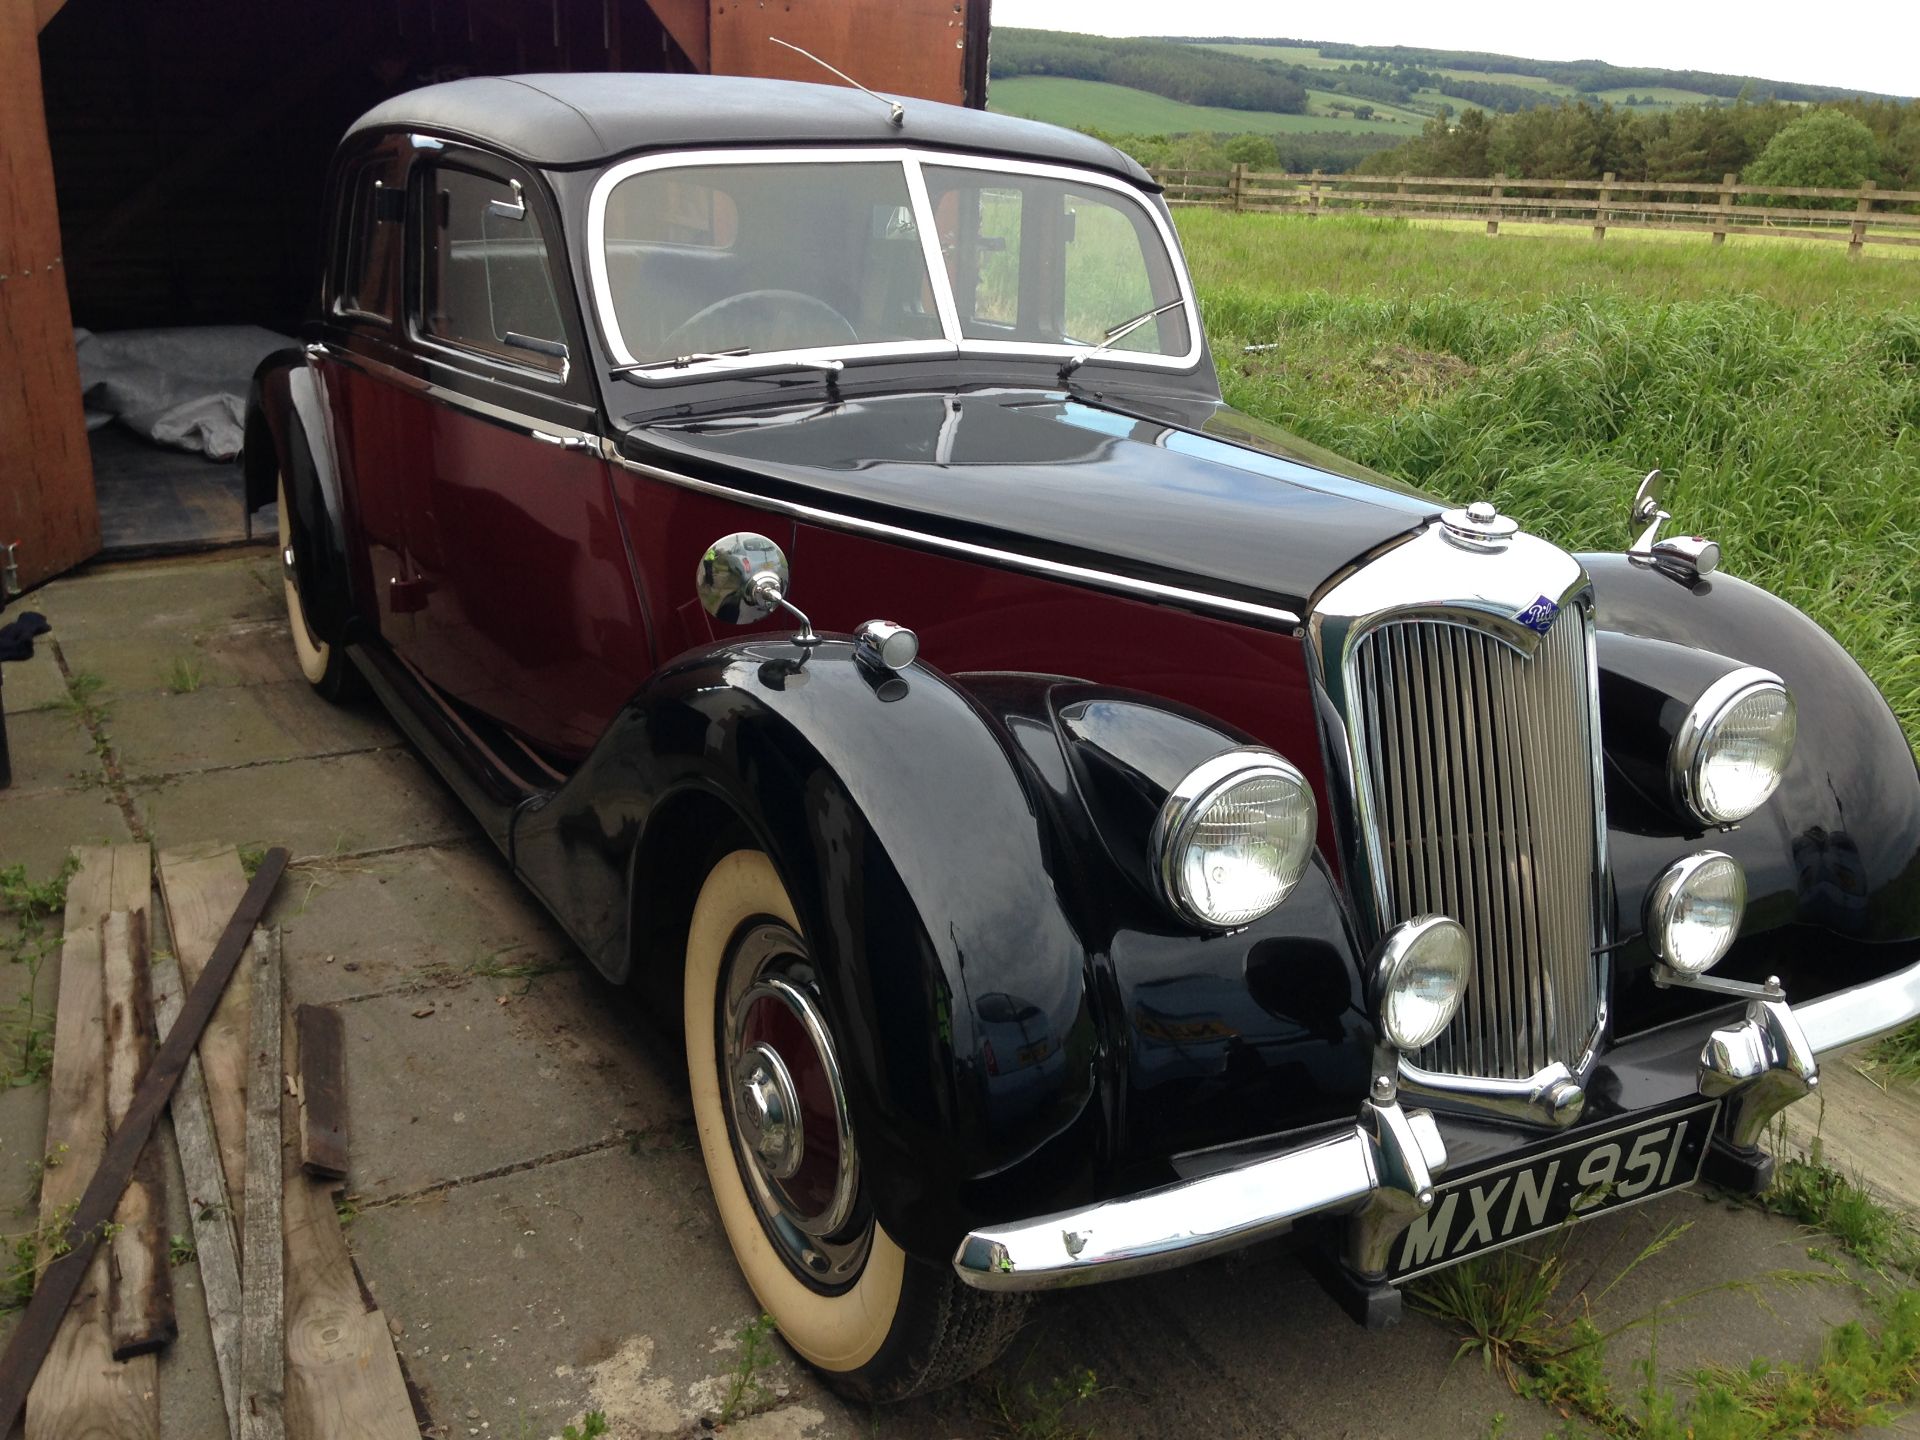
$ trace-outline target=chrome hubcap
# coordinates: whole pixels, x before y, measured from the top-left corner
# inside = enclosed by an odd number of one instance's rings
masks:
[[[729,955],[719,1017],[722,1066],[739,1167],[767,1232],[791,1267],[817,1285],[846,1284],[858,1277],[871,1243],[872,1221],[859,1204],[858,1164],[841,1074],[803,942],[788,926],[768,923],[752,927],[740,936]]]
[[[804,1121],[792,1081],[778,1053],[761,1044],[747,1053],[735,1064],[734,1117],[743,1143],[755,1152],[770,1177],[779,1180],[790,1179],[798,1169],[804,1150]]]

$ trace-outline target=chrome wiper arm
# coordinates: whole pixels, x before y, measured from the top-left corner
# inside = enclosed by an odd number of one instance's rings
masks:
[[[1170,311],[1180,308],[1184,303],[1183,298],[1177,298],[1157,305],[1105,331],[1101,343],[1078,352],[1064,362],[1059,373],[1063,382],[1081,365],[1094,355],[1111,348],[1117,342],[1149,322]]]
[[[696,352],[660,360],[613,366],[611,373],[638,383],[653,383],[669,377],[669,372],[685,371],[695,364],[733,360],[749,360],[745,365],[721,365],[714,373],[745,377],[795,370],[811,370],[837,376],[844,368],[844,362],[836,359],[795,357],[783,358],[770,357],[755,359],[749,346],[718,352]]]

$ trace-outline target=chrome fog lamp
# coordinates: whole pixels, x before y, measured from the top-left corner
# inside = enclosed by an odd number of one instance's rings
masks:
[[[1375,971],[1381,1029],[1387,1040],[1402,1051],[1418,1051],[1432,1042],[1450,1023],[1465,992],[1471,970],[1472,942],[1463,926],[1449,917],[1424,916],[1397,926],[1385,939]]]
[[[1794,702],[1780,678],[1768,672],[1750,667],[1734,671],[1713,684],[1698,699],[1682,723],[1674,743],[1671,769],[1678,796],[1692,814],[1707,824],[1728,824],[1748,817],[1776,790],[1793,749],[1797,728]]]
[[[1723,957],[1737,935],[1745,908],[1746,886],[1743,868],[1731,856],[1713,850],[1682,858],[1660,875],[1648,893],[1644,921],[1645,934],[1654,953],[1671,968],[1687,975],[1699,975]]]
[[[1179,916],[1206,929],[1229,929],[1251,923],[1277,907],[1300,879],[1311,857],[1317,831],[1317,809],[1311,789],[1297,768],[1275,752],[1250,748],[1226,752],[1198,765],[1169,793],[1155,824],[1150,843],[1162,895]]]

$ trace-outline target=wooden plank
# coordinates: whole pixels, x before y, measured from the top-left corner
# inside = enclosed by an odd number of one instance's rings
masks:
[[[171,1104],[174,1132],[179,1150],[200,1279],[209,1318],[213,1348],[227,1414],[229,1440],[239,1440],[241,1280],[237,1246],[202,1065],[196,1053],[189,1056]],[[182,1007],[182,987],[175,959],[159,955],[150,967],[155,1012],[162,1030],[172,1030]]]
[[[310,1177],[298,1166],[292,1147],[288,1147],[284,1170],[287,1331],[286,1429],[289,1440],[417,1440],[418,1428],[387,1322],[377,1309],[370,1310],[355,1270],[332,1198],[333,1182]],[[304,1056],[295,1056],[294,1070],[304,1070]]]
[[[107,1139],[65,1231],[67,1250],[48,1267],[0,1358],[0,1435],[7,1435],[32,1389],[49,1379],[40,1370],[64,1327],[63,1318],[100,1258],[99,1242],[133,1167],[225,985],[240,961],[246,940],[286,866],[288,851],[277,847],[269,851],[200,980],[186,999],[180,1020],[166,1038],[135,1095],[124,1123]],[[39,1431],[51,1440],[77,1435],[145,1436],[142,1411],[126,1426],[117,1415],[79,1425],[67,1423]],[[98,1325],[97,1355],[90,1350],[79,1355],[80,1390],[87,1394],[102,1387],[100,1370],[113,1370],[103,1327]],[[153,1402],[152,1357],[143,1355],[120,1366],[151,1408]],[[90,1147],[104,1128],[103,1046],[96,1040],[91,1056],[99,1107],[85,1117],[97,1123]],[[92,972],[92,1015],[81,1019],[76,1030],[100,1029],[98,953]],[[144,898],[151,889],[144,846],[128,847],[139,855],[137,898]],[[133,867],[116,864],[110,895],[119,890],[122,871]],[[35,1433],[30,1416],[29,1440]],[[130,876],[125,889],[135,890]]]
[[[246,1195],[241,1350],[241,1440],[283,1440],[286,1362],[282,1216],[282,1098],[284,1067],[282,1026],[281,948],[278,930],[255,932],[250,963],[254,981],[247,1116]]]
[[[0,214],[0,475],[0,543],[19,542],[18,562],[23,583],[31,586],[88,558],[100,549],[100,528],[84,421],[53,169],[45,119],[38,41],[40,19],[33,0],[0,0]]]
[[[298,1050],[298,1127],[302,1168],[318,1178],[345,1179],[348,1169],[348,1144],[344,1068],[344,1024],[339,1012],[328,1007],[302,1004],[295,1015]]]
[[[161,1349],[178,1335],[167,1254],[164,1181],[159,1143],[150,1139],[140,1154],[114,1213],[114,1231],[106,1247],[111,1282],[108,1321],[116,1361]],[[138,1085],[150,1062],[154,1048],[153,1017],[148,985],[147,911],[144,905],[136,911],[114,910],[101,921],[104,1024],[107,1049],[107,1121],[112,1129],[124,1123]]]
[[[68,886],[56,1022],[40,1215],[43,1243],[69,1225],[104,1151],[106,1130],[105,1042],[99,921],[112,910],[145,904],[148,857],[145,845],[77,848],[80,863]],[[54,1321],[42,1358],[11,1373],[0,1363],[6,1382],[6,1413],[0,1434],[9,1433],[28,1381],[26,1440],[67,1440],[74,1436],[157,1437],[158,1415],[152,1356],[115,1365],[105,1315],[109,1278],[106,1256],[93,1254],[65,1299],[56,1302],[50,1266],[8,1346],[8,1361],[40,1310]]]
[[[190,989],[196,981],[247,885],[237,850],[228,844],[161,850],[157,865],[173,944],[185,986]],[[244,1220],[247,1058],[251,1005],[251,973],[244,965],[234,977],[199,1045],[236,1236],[241,1233]]]
[[[951,0],[839,0],[832,4],[785,4],[776,11],[755,5],[714,2],[709,9],[709,70],[713,74],[762,76],[836,85],[842,83],[812,62],[773,42],[774,37],[805,49],[877,92],[961,104],[965,101],[966,7]],[[875,101],[875,112],[884,121],[887,112]],[[906,134],[913,132],[909,105]]]

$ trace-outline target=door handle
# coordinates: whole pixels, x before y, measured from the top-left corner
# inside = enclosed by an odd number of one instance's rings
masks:
[[[586,451],[595,448],[595,441],[583,435],[559,435],[536,429],[530,432],[534,440],[568,450]]]

